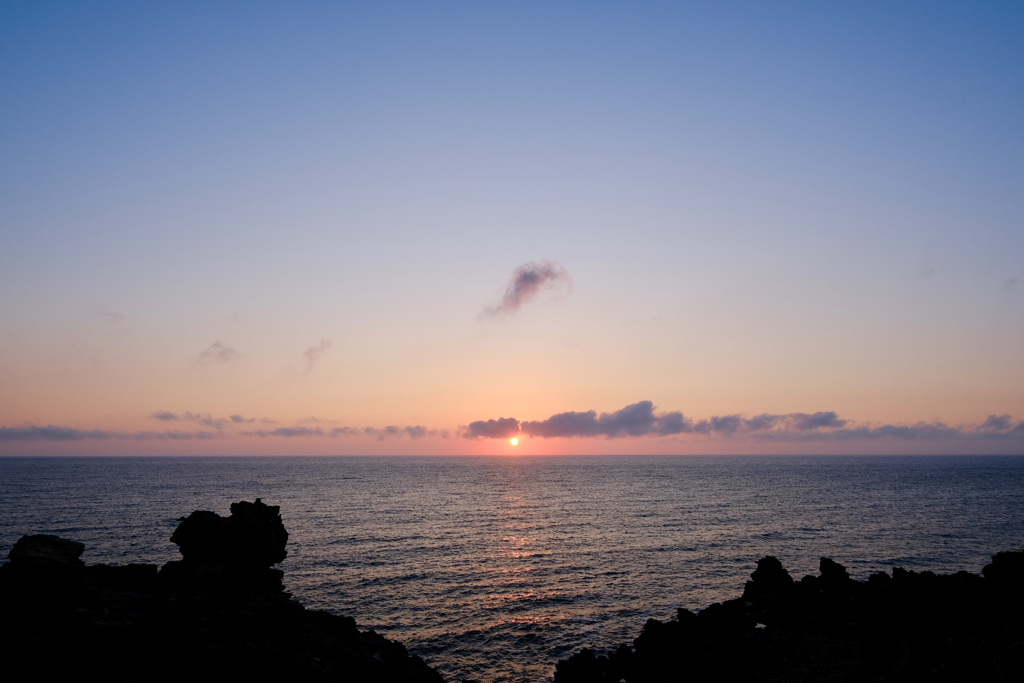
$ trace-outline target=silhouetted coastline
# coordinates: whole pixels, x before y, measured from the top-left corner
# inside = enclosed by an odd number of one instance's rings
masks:
[[[257,501],[232,503],[229,518],[199,510],[182,519],[170,540],[178,545],[183,559],[163,565],[85,566],[80,559],[83,544],[49,535],[23,536],[9,553],[10,562],[0,568],[0,593],[9,634],[2,642],[6,662],[29,661],[51,678],[94,672],[109,680],[250,679],[254,680],[443,682],[443,677],[399,644],[370,631],[360,632],[352,618],[306,609],[285,592],[282,571],[271,568],[285,558],[288,535],[277,508]],[[555,683],[595,683],[732,680],[761,681],[1024,681],[1024,552],[1002,552],[978,575],[963,571],[947,575],[894,569],[891,574],[875,573],[865,582],[854,581],[841,564],[821,557],[820,574],[794,581],[776,557],[762,557],[740,597],[694,612],[680,609],[674,621],[649,620],[631,646],[624,644],[602,656],[587,648],[556,664]]]
[[[257,501],[232,503],[230,518],[199,510],[182,519],[171,540],[178,544],[184,559],[163,565],[87,566],[79,559],[85,545],[50,535],[23,536],[9,553],[10,561],[0,568],[0,599],[4,603],[6,635],[3,644],[5,667],[17,661],[30,664],[34,673],[49,680],[78,677],[87,672],[111,681],[231,680],[372,681],[443,683],[442,677],[401,645],[371,631],[359,632],[354,619],[306,609],[283,590],[283,572],[270,567],[284,559],[287,536],[277,507]]]
[[[677,618],[666,623],[650,618],[631,647],[625,644],[603,656],[587,648],[557,663],[555,683],[639,683],[677,681],[853,682],[868,681],[1024,681],[1024,552],[1000,552],[979,576],[965,571],[944,575],[893,568],[892,574],[874,573],[865,583],[851,579],[843,566],[828,558],[821,558],[819,575],[794,581],[776,557],[761,558],[741,597],[714,604],[696,613],[679,608]]]

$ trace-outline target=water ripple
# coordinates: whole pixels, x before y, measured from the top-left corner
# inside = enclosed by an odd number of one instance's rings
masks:
[[[85,543],[87,563],[166,562],[179,556],[169,540],[179,516],[201,508],[227,514],[230,502],[259,497],[280,507],[291,538],[285,568],[288,589],[308,606],[354,616],[360,625],[401,641],[453,681],[469,677],[492,683],[546,680],[558,658],[584,646],[608,647],[634,638],[647,618],[669,619],[678,607],[697,608],[737,594],[760,556],[775,554],[796,577],[815,572],[822,554],[845,564],[857,579],[894,566],[937,571],[980,570],[993,552],[1020,547],[1024,538],[1024,458],[791,458],[154,458],[0,459],[0,551],[4,556],[21,533],[56,533]]]

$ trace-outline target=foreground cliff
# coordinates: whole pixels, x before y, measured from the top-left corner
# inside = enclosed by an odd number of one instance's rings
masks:
[[[648,683],[674,681],[776,681],[780,682],[941,681],[1024,681],[1024,551],[997,554],[980,576],[963,571],[947,576],[894,569],[892,575],[877,572],[864,583],[851,579],[842,565],[822,557],[819,576],[808,576],[796,583],[775,557],[762,558],[740,598],[715,604],[696,613],[680,609],[677,619],[665,623],[650,619],[631,648],[624,643],[605,657],[586,649],[557,664],[555,683]]]
[[[287,536],[277,508],[257,501],[233,503],[230,518],[199,510],[182,519],[171,540],[178,544],[184,559],[164,565],[85,566],[79,558],[85,547],[79,543],[45,535],[22,537],[10,552],[10,562],[0,568],[0,594],[5,634],[1,648],[6,668],[30,672],[26,677],[54,680],[93,674],[110,681],[233,680],[360,681],[444,683],[442,677],[400,645],[371,631],[359,632],[353,619],[305,609],[284,592],[281,571],[270,568],[285,558]]]

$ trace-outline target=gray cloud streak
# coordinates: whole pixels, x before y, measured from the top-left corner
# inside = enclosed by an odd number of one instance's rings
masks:
[[[530,262],[516,268],[500,303],[495,306],[484,309],[482,315],[493,316],[512,313],[531,300],[543,289],[552,289],[561,285],[571,289],[571,278],[568,272],[559,264],[543,260],[538,263]]]
[[[311,371],[315,362],[321,358],[331,346],[330,341],[326,339],[322,339],[319,344],[310,347],[304,352],[305,364],[305,370],[307,373]]]
[[[152,414],[151,417],[164,421],[177,421],[179,420],[195,422],[219,431],[232,422],[246,422],[241,416],[233,416],[229,419],[212,417],[209,413],[194,413],[187,411],[179,415],[170,411],[161,410]]]
[[[414,440],[428,436],[438,435],[437,430],[431,430],[421,425],[399,427],[395,425],[390,425],[380,429],[369,427],[363,429],[363,433],[367,435],[374,436],[380,440],[390,437],[400,437],[407,436]]]
[[[318,427],[283,427],[270,430],[259,430],[239,432],[241,436],[272,437],[328,437],[332,438],[343,437],[371,436],[379,439],[408,437],[415,440],[429,436],[439,436],[443,438],[448,438],[448,432],[444,430],[432,430],[420,425],[400,427],[392,424],[383,428],[366,427],[362,429],[358,429],[346,426],[329,429]]]
[[[127,432],[100,430],[84,430],[52,425],[46,426],[0,427],[0,442],[14,442],[45,441],[68,442],[94,440],[154,440],[209,439],[218,437],[217,433],[204,431],[153,431]]]
[[[225,363],[235,360],[241,356],[232,346],[225,344],[218,340],[205,350],[198,355],[196,359],[197,364],[203,366],[214,362]]]

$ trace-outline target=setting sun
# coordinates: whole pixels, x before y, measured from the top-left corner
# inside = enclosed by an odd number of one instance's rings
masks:
[[[511,438],[510,441],[511,445],[515,446],[516,445],[518,444],[518,439],[516,438]]]

